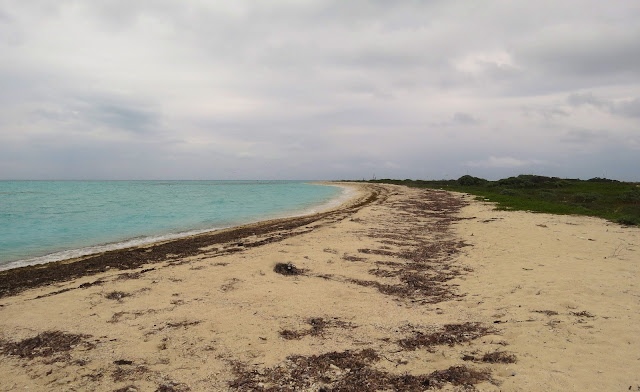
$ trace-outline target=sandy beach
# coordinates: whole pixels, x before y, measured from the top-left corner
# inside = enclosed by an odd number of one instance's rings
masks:
[[[640,230],[595,218],[500,211],[468,195],[379,184],[352,184],[354,198],[339,207],[312,215],[269,221],[147,246],[45,265],[0,272],[0,391],[389,391],[458,390],[504,391],[640,391]]]

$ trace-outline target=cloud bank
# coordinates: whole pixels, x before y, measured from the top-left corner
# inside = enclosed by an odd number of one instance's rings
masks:
[[[587,178],[597,176],[640,181],[640,15],[640,7],[633,2],[615,0],[606,4],[593,0],[542,1],[528,4],[494,0],[464,3],[444,1],[248,1],[208,2],[72,0],[15,2],[0,1],[0,179],[314,179],[407,178],[456,178],[467,173],[491,179],[525,173]]]

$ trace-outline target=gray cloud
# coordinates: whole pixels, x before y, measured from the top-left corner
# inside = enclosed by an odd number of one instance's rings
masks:
[[[596,131],[588,129],[570,129],[563,134],[561,141],[568,143],[583,145],[586,144],[591,144],[606,140],[612,136],[608,132],[604,131]]]
[[[627,27],[629,31],[621,31],[610,26],[602,26],[597,30],[583,27],[578,29],[560,26],[546,32],[542,32],[529,43],[517,51],[525,61],[541,70],[570,75],[606,78],[614,78],[618,76],[626,76],[635,80],[640,74],[640,43],[633,36],[640,32],[636,27]]]
[[[575,106],[590,105],[601,110],[614,114],[630,117],[640,117],[640,98],[613,100],[596,97],[593,93],[587,92],[585,93],[574,93],[568,96],[567,100],[570,105]]]
[[[85,121],[99,126],[103,126],[112,129],[138,133],[147,133],[156,130],[159,125],[160,112],[129,102],[117,102],[103,101],[89,98],[77,103],[74,112],[79,113],[85,117]]]
[[[391,177],[454,177],[471,172],[491,178],[528,170],[580,173],[600,162],[612,176],[638,176],[615,163],[608,154],[617,149],[627,164],[638,166],[636,133],[640,116],[639,9],[621,0],[605,7],[596,0],[545,1],[523,4],[494,1],[458,5],[445,1],[326,1],[257,3],[243,0],[211,3],[190,1],[48,1],[10,2],[0,0],[0,85],[0,178],[332,178]]]
[[[595,106],[601,108],[606,108],[610,105],[605,101],[596,97],[591,93],[574,93],[569,95],[567,99],[568,103],[574,106],[578,106],[587,104]]]
[[[550,107],[541,106],[543,107],[530,106],[521,108],[523,115],[527,117],[534,116],[539,116],[549,121],[553,121],[560,117],[564,117],[569,116],[569,112],[561,107],[550,106]]]
[[[471,125],[479,123],[479,120],[478,120],[470,114],[461,112],[458,112],[454,114],[453,119],[453,123],[458,124],[467,125]]]
[[[632,117],[640,117],[640,98],[631,99],[623,101],[616,104],[615,109],[616,112],[625,116]]]
[[[93,128],[101,128],[106,130],[123,132],[144,133],[152,132],[158,129],[160,122],[159,118],[160,114],[150,109],[132,102],[94,97],[76,98],[68,102],[61,102],[56,105],[47,105],[50,107],[34,109],[30,118],[35,121],[63,124],[80,128],[88,125]]]

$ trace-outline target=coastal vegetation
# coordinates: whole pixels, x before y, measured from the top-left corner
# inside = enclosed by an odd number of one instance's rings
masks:
[[[557,214],[573,214],[593,216],[607,219],[625,225],[640,225],[640,184],[596,177],[588,180],[566,179],[536,175],[523,175],[492,181],[477,177],[466,175],[454,180],[438,180],[432,181],[407,179],[403,180],[384,179],[372,180],[368,182],[404,185],[412,187],[442,189],[473,194],[478,200],[496,202],[499,210],[519,210]]]

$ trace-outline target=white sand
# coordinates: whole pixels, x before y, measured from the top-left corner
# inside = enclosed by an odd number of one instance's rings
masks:
[[[28,290],[18,295],[0,299],[0,340],[12,343],[50,330],[89,335],[94,347],[80,344],[68,352],[30,359],[6,354],[0,362],[0,390],[111,391],[128,386],[147,392],[170,383],[175,390],[210,391],[233,390],[234,363],[263,375],[273,368],[290,369],[289,356],[372,349],[381,356],[370,368],[394,375],[426,375],[458,365],[491,372],[492,381],[477,383],[476,389],[491,391],[618,391],[640,388],[640,289],[638,285],[640,262],[640,229],[624,227],[594,218],[498,211],[465,195],[470,205],[462,209],[459,216],[469,218],[452,223],[446,231],[434,230],[441,218],[410,213],[402,206],[426,200],[422,190],[391,186],[370,186],[389,197],[338,219],[324,219],[283,240],[221,256],[210,250],[196,256],[147,266],[157,268],[134,279],[122,279],[123,271],[111,271],[61,284]],[[429,296],[417,295],[412,298],[393,296],[354,281],[371,281],[397,286],[400,278],[371,275],[396,268],[375,262],[406,262],[393,255],[362,253],[362,249],[394,252],[413,249],[408,244],[418,238],[426,244],[463,241],[471,246],[459,248],[456,254],[437,253],[432,259],[435,266],[449,264],[463,274],[446,283],[458,297],[429,304]],[[402,339],[439,330],[444,325],[475,321],[498,331],[466,343],[405,350],[398,342]],[[330,323],[321,334],[287,340],[280,335],[282,330],[311,331],[310,318],[321,318]],[[499,350],[517,356],[517,363],[486,363],[461,360],[464,355],[478,357]],[[290,262],[307,271],[302,276],[282,276],[273,271],[275,263]],[[330,368],[334,380],[342,379],[355,369]],[[130,295],[119,300],[106,298],[116,290]],[[78,285],[99,279],[106,283],[82,289]],[[74,290],[42,298],[37,297],[67,288]],[[317,391],[321,384],[317,379],[305,389]],[[256,376],[264,387],[273,386],[262,376]],[[131,365],[116,365],[117,360],[133,361]],[[459,388],[445,383],[445,390]],[[535,311],[558,312],[553,316]]]

